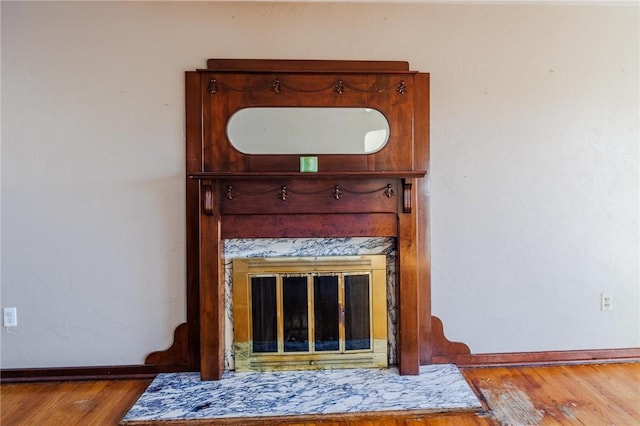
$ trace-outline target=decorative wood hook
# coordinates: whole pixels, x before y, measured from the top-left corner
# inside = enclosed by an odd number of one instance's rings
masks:
[[[217,93],[218,86],[217,81],[216,79],[211,79],[209,82],[207,89],[210,94],[214,94]]]
[[[403,79],[398,84],[398,86],[396,90],[399,94],[404,95],[407,91],[406,85]]]
[[[231,185],[227,185],[225,189],[225,191],[224,195],[226,199],[231,200],[234,198],[232,190],[233,190],[233,186]]]
[[[332,195],[336,200],[338,200],[343,197],[341,196],[343,195],[341,190],[340,189],[339,185],[335,185],[333,190]]]
[[[286,201],[286,200],[288,197],[287,189],[286,185],[282,185],[278,193],[278,198],[282,200],[282,201]]]
[[[279,94],[282,90],[282,86],[280,80],[277,80],[277,79],[273,82],[272,87],[272,91],[273,89],[274,93]]]

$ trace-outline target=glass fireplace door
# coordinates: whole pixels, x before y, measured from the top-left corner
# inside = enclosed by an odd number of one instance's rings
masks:
[[[340,351],[340,305],[338,276],[314,276],[313,281],[314,297],[313,301],[314,311],[314,350],[318,352],[331,351]]]
[[[272,276],[251,276],[251,314],[253,353],[278,353],[298,352],[302,353],[325,352],[340,352],[371,349],[371,312],[370,294],[371,278],[369,274],[350,274],[346,273],[320,274],[311,273],[307,274],[279,274]]]

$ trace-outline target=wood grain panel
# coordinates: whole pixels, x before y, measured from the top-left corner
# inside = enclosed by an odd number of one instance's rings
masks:
[[[397,237],[397,219],[395,214],[325,214],[321,215],[307,214],[292,214],[288,215],[227,215],[222,225],[222,238],[320,238],[343,237],[347,236],[354,237]]]
[[[200,365],[200,315],[199,310],[200,292],[199,287],[200,279],[199,258],[200,254],[199,231],[200,227],[199,222],[200,195],[199,182],[195,180],[186,178],[185,183],[185,206],[186,218],[185,222],[186,266],[187,342],[185,342],[188,358],[187,362],[190,369],[197,370]],[[201,79],[199,74],[195,72],[187,72],[185,76],[186,80],[185,103],[186,117],[185,129],[186,143],[186,151],[185,166],[187,175],[202,170],[201,134],[202,130],[201,97]],[[177,364],[181,360],[175,360]]]
[[[432,358],[431,295],[431,242],[430,198],[431,194],[430,187],[430,120],[424,117],[430,117],[430,74],[416,74],[414,82],[416,88],[413,92],[414,100],[414,121],[415,169],[427,171],[426,177],[417,180],[416,194],[421,202],[417,206],[418,223],[417,227],[420,237],[417,241],[418,247],[418,271],[420,304],[419,321],[419,340],[420,364],[431,364]]]
[[[398,252],[398,261],[401,266],[397,270],[398,302],[398,343],[397,347],[398,367],[401,374],[419,374],[419,311],[420,307],[418,265],[418,223],[416,209],[409,213],[399,213],[398,217],[399,221]],[[415,179],[407,179],[407,183],[415,185]],[[402,211],[402,201],[399,201],[399,211]]]
[[[207,62],[207,69],[218,71],[263,71],[286,72],[334,72],[338,71],[345,72],[393,72],[404,71],[409,72],[409,63],[405,61],[369,61],[357,60],[353,61],[345,60],[277,60],[263,59],[259,60],[251,59],[209,59]]]
[[[414,170],[415,143],[413,134],[414,118],[413,114],[414,76],[391,74],[383,75],[369,75],[372,80],[372,87],[386,90],[375,93],[375,89],[367,96],[367,104],[383,113],[389,122],[390,128],[390,134],[388,142],[382,150],[371,156],[375,162],[375,170]],[[407,92],[399,95],[395,89],[390,89],[400,81],[404,82]]]

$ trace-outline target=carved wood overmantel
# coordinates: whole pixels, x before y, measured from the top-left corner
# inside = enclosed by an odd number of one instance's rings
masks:
[[[222,256],[222,241],[229,238],[390,236],[397,238],[398,328],[397,358],[400,374],[418,374],[420,364],[430,363],[433,352],[431,340],[429,216],[429,74],[410,71],[407,62],[359,61],[227,60],[211,59],[205,69],[186,72],[186,149],[187,291],[186,364],[199,370],[204,380],[219,379],[223,372],[224,348],[224,268]],[[314,172],[300,172],[300,154],[253,155],[241,152],[229,141],[226,124],[235,112],[249,107],[321,107],[372,108],[382,113],[389,123],[389,141],[378,151],[366,154],[308,154],[317,157],[318,169]],[[152,361],[161,362],[161,355],[151,354]]]

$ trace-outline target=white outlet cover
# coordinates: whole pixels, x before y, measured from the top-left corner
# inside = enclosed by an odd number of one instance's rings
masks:
[[[601,296],[601,310],[604,311],[609,311],[613,310],[613,295],[610,293],[602,293]]]
[[[3,323],[4,327],[16,327],[17,325],[17,309],[14,307],[6,307],[8,308],[4,308],[4,314]]]

